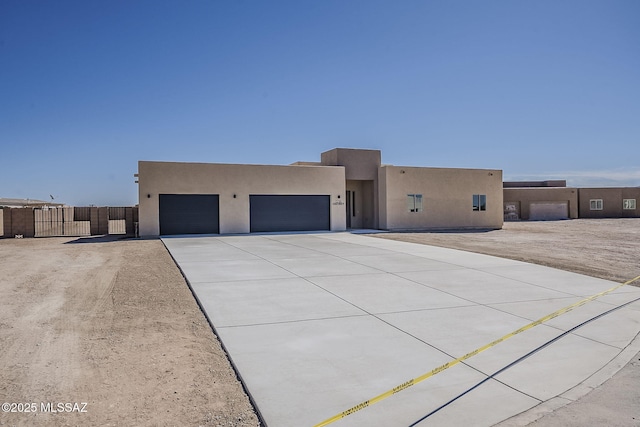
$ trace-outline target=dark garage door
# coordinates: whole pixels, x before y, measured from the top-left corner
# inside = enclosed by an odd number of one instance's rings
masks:
[[[330,197],[326,195],[250,195],[250,232],[287,231],[303,231],[330,230]]]
[[[187,234],[215,234],[219,233],[219,195],[204,195],[160,194],[159,199],[159,213],[160,235]]]

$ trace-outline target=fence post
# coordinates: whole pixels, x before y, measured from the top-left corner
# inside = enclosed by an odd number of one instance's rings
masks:
[[[98,217],[98,208],[94,206],[90,207],[90,235],[98,235],[99,233],[98,222],[99,224]]]
[[[8,238],[17,235],[21,235],[24,237],[34,237],[35,233],[35,220],[33,208],[12,208],[8,210],[9,216],[9,220],[8,222],[6,214],[3,219],[5,220],[5,234]]]
[[[3,210],[3,233],[4,237],[13,237],[12,230],[11,208],[6,208],[6,206]]]
[[[98,210],[98,226],[99,234],[103,235],[107,235],[109,232],[109,207],[99,207]]]

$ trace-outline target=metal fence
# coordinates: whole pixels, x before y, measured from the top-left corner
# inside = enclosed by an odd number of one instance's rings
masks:
[[[79,236],[90,235],[90,220],[84,211],[80,210],[76,221],[75,208],[71,207],[64,207],[54,208],[44,207],[34,209],[34,215],[35,237],[66,236]]]

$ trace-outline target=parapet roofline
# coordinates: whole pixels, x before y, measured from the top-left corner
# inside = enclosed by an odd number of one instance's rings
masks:
[[[290,164],[286,165],[280,164],[267,164],[245,163],[228,163],[206,162],[185,162],[163,161],[143,160],[139,160],[138,163],[141,164],[145,163],[150,164],[161,164],[192,165],[205,165],[228,166],[243,166],[266,167],[314,167],[314,166],[326,168],[329,167],[344,167],[342,166],[333,166],[323,165],[319,163],[313,162],[297,162]]]

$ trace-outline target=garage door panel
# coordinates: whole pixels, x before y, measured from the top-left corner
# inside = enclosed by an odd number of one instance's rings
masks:
[[[544,203],[530,203],[530,209],[529,220],[557,220],[568,219],[568,202],[548,202]]]
[[[160,194],[159,199],[159,211],[160,235],[186,234],[215,234],[219,233],[219,195],[212,195]]]
[[[250,232],[287,231],[303,231],[330,230],[330,197],[326,195],[250,195]]]

